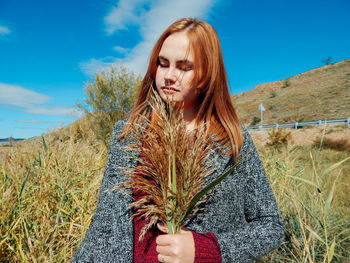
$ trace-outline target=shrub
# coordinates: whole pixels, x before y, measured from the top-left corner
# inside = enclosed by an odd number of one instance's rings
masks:
[[[76,106],[83,111],[90,123],[91,128],[95,134],[96,138],[104,143],[108,149],[109,142],[115,121],[125,118],[133,106],[137,91],[141,83],[141,77],[136,75],[121,64],[119,64],[108,70],[96,75],[92,83],[88,82],[85,86],[84,92],[86,96],[83,103]]]
[[[254,118],[253,116],[253,119],[251,123],[251,125],[255,125],[259,122],[260,122],[261,119],[260,118],[255,116]]]
[[[332,57],[328,57],[328,58],[321,61],[323,63],[326,65],[329,65],[331,63],[332,59]]]
[[[283,80],[281,89],[282,88],[286,88],[290,86],[290,80],[289,79],[284,79],[286,80]]]
[[[275,91],[271,91],[270,96],[270,98],[273,98],[277,96],[277,93]]]
[[[298,122],[303,122],[304,121],[304,117],[302,116],[298,118],[297,121]]]
[[[322,147],[322,148],[335,150],[338,151],[346,151],[350,152],[350,141],[349,139],[341,138],[334,138],[324,137],[322,141],[322,138],[318,138],[315,140],[313,145],[318,148]]]
[[[290,140],[290,132],[287,132],[282,129],[278,129],[277,131],[274,129],[272,129],[269,133],[268,131],[269,140],[268,145],[272,146],[276,146],[287,145],[289,140]]]

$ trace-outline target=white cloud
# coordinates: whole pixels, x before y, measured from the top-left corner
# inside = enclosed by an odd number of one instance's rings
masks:
[[[184,17],[197,17],[202,18],[207,16],[215,1],[211,0],[196,0],[192,1],[184,0],[180,0],[176,1],[163,1],[144,14],[143,22],[140,25],[140,32],[143,38],[143,41],[133,48],[128,57],[124,61],[127,67],[131,68],[137,72],[144,73],[146,69],[149,56],[152,49],[156,41],[163,31],[174,21]]]
[[[74,108],[68,108],[56,106],[51,107],[41,105],[50,102],[52,98],[44,94],[39,93],[28,89],[23,88],[17,85],[11,85],[3,83],[0,83],[0,104],[13,106],[21,108],[25,112],[33,114],[46,115],[54,116],[63,115],[70,115],[74,114]]]
[[[114,57],[106,57],[108,58],[96,59],[93,58],[87,61],[79,62],[79,66],[82,71],[86,74],[92,76],[104,70],[108,70],[110,67],[118,61],[118,59]]]
[[[39,123],[48,124],[55,123],[57,122],[51,121],[45,121],[34,119],[19,119],[17,120],[16,121],[16,122],[21,123]]]
[[[11,85],[3,83],[0,83],[0,104],[4,104],[11,105],[19,107],[25,107],[23,108],[29,107],[36,104],[41,104],[49,102],[51,98],[49,96],[42,94],[36,92],[28,89],[26,89],[16,85]]]
[[[214,5],[219,0],[179,0],[175,1],[171,0],[144,1],[138,0],[120,0],[117,7],[113,7],[111,11],[105,16],[106,30],[107,34],[113,34],[120,30],[124,30],[131,26],[137,26],[142,39],[142,41],[133,48],[122,61],[127,67],[138,73],[143,74],[145,73],[150,53],[157,39],[161,34],[170,24],[179,19],[185,17],[189,17],[206,18]],[[98,71],[109,66],[101,59],[90,59],[88,66],[85,64],[80,64],[82,71],[89,75],[93,75]]]
[[[33,105],[25,110],[27,113],[41,115],[49,115],[53,116],[68,115],[74,115],[75,108],[69,108],[57,106],[50,107],[46,106],[37,106]]]
[[[107,34],[110,35],[116,32],[117,30],[126,29],[127,26],[140,23],[142,15],[146,10],[147,6],[152,2],[149,0],[119,0],[117,7],[113,7],[109,13],[105,18],[106,30]]]
[[[2,26],[0,24],[0,35],[7,35],[11,33],[11,31],[8,27]]]
[[[121,54],[125,54],[129,52],[129,50],[130,49],[119,46],[115,46],[112,48],[116,51]]]

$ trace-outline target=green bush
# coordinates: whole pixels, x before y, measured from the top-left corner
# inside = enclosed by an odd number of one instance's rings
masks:
[[[251,123],[251,125],[255,125],[259,122],[260,122],[261,119],[260,118],[255,116],[254,118],[253,116],[253,119]]]
[[[100,74],[96,74],[95,78],[93,82],[89,82],[85,85],[84,92],[86,96],[83,103],[76,105],[80,110],[84,112],[90,122],[91,128],[95,134],[96,138],[104,143],[107,148],[108,148],[112,130],[115,122],[120,119],[126,118],[134,103],[137,91],[141,83],[141,78],[121,64],[116,65],[118,66],[111,67],[108,71],[104,71]]]

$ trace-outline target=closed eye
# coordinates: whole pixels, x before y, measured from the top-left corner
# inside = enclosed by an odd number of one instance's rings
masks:
[[[188,71],[193,70],[193,62],[192,62],[188,60],[180,60],[176,62],[176,68],[182,71]],[[163,68],[169,67],[169,60],[162,56],[159,56],[157,62],[158,65]]]
[[[193,69],[193,63],[191,61],[185,60],[183,60],[176,63],[177,64],[177,68],[183,71],[189,71]]]
[[[168,64],[162,63],[158,63],[159,66],[163,68],[168,67]]]
[[[163,67],[168,67],[169,65],[169,64],[168,60],[163,57],[159,56],[161,57],[158,57],[158,59],[157,63],[160,67],[165,68]]]
[[[183,71],[189,71],[193,69],[193,66],[189,65],[182,65],[178,66],[179,69]]]

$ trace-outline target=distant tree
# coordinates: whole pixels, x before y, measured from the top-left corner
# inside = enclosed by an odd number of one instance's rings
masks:
[[[328,57],[327,59],[320,61],[323,63],[327,65],[329,65],[331,63],[332,59],[332,57]]]
[[[10,147],[11,146],[12,148],[14,141],[14,139],[11,135],[8,139],[8,143]]]
[[[94,80],[86,84],[84,89],[85,97],[83,103],[77,104],[77,106],[88,118],[91,128],[94,132],[97,139],[103,142],[106,147],[108,146],[115,121],[126,118],[127,114],[131,109],[134,103],[137,91],[141,83],[141,77],[125,67],[121,64],[117,64],[108,70],[96,75]]]

